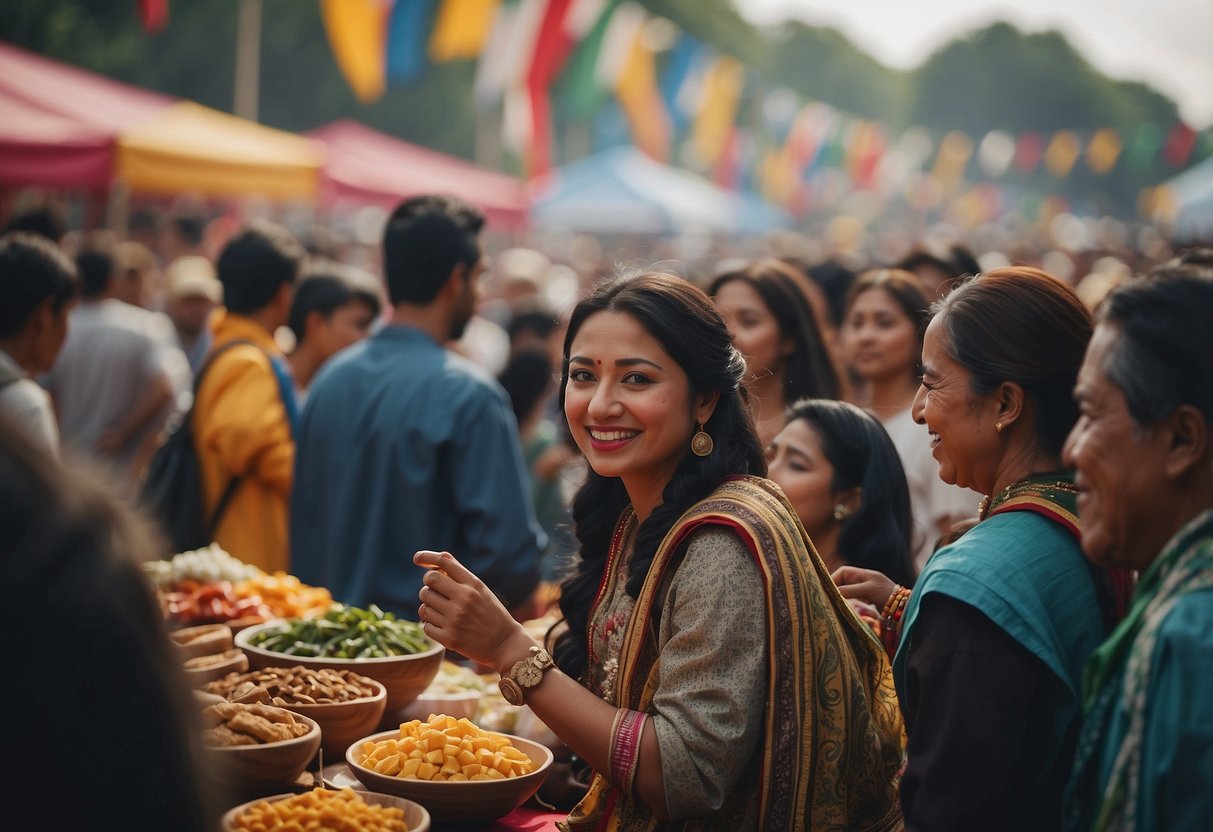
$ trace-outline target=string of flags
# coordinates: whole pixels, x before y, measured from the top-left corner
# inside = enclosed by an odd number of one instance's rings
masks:
[[[722,186],[760,190],[767,199],[799,215],[806,206],[808,182],[823,168],[845,173],[854,189],[889,190],[900,188],[915,174],[928,173],[945,189],[958,186],[973,172],[990,179],[1044,173],[1063,179],[1082,169],[1102,177],[1123,166],[1144,172],[1160,162],[1179,170],[1193,158],[1200,137],[1188,124],[1142,124],[1133,128],[1067,129],[1049,133],[1027,131],[1017,135],[996,129],[979,136],[914,127],[895,133],[887,124],[858,117],[781,87],[770,89],[757,71],[629,0],[319,0],[327,36],[339,67],[355,95],[366,104],[379,99],[389,87],[415,83],[430,65],[459,60],[477,61],[472,97],[478,109],[501,113],[502,143],[522,159],[527,176],[540,176],[552,169],[555,112],[570,122],[598,123],[606,110],[622,116],[630,142],[658,161],[675,162],[709,175]]]

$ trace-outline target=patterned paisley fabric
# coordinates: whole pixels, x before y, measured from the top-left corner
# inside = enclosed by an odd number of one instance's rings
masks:
[[[617,675],[619,705],[649,711],[659,680],[660,657],[652,620],[692,530],[707,524],[729,527],[737,533],[758,565],[764,584],[769,673],[758,800],[759,828],[775,830],[889,830],[901,826],[896,780],[903,761],[905,734],[887,655],[869,628],[857,618],[840,595],[791,506],[777,485],[758,477],[736,477],[725,482],[714,493],[688,510],[670,530],[657,552],[626,627]],[[560,826],[568,832],[591,830],[728,829],[726,817],[664,824],[596,773],[586,796]],[[612,547],[603,581],[604,589],[618,569],[619,547]],[[620,520],[621,529],[630,518],[628,511]]]

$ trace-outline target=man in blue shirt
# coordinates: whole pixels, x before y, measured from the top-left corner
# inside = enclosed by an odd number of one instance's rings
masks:
[[[539,556],[545,542],[530,502],[530,487],[510,400],[490,374],[444,347],[459,337],[477,305],[479,279],[488,266],[478,238],[485,219],[477,209],[447,196],[430,195],[407,199],[393,212],[384,232],[384,268],[393,312],[390,322],[373,336],[333,357],[314,380],[299,425],[290,527],[292,572],[304,582],[329,588],[336,600],[359,607],[372,603],[415,621],[423,571],[412,563],[412,554],[421,549],[450,551],[478,575],[520,619],[526,617],[538,582]]]

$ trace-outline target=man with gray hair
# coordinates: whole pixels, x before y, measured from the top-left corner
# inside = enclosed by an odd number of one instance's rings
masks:
[[[1065,828],[1071,830],[1207,830],[1213,814],[1213,602],[1213,268],[1180,263],[1122,285],[1105,298],[1076,385],[1080,416],[1067,441],[1063,459],[1075,468],[1084,553],[1093,563],[1137,570],[1138,582],[1129,613],[1087,663],[1084,688],[1084,723],[1077,745],[1075,768],[1066,795]]]

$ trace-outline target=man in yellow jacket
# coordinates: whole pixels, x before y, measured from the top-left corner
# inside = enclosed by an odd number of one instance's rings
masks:
[[[304,258],[304,249],[285,228],[258,220],[234,235],[220,254],[216,270],[224,288],[224,307],[215,311],[210,324],[214,336],[212,353],[235,341],[247,342],[223,350],[206,370],[195,401],[194,428],[206,517],[211,518],[234,477],[239,479],[215,527],[214,540],[232,555],[267,572],[288,571],[288,510],[295,452],[292,426],[297,413],[288,362],[274,343],[273,332],[288,321],[294,283]]]

